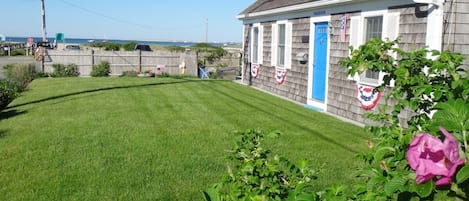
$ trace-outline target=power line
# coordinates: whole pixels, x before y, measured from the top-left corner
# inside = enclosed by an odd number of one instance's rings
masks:
[[[125,20],[111,16],[86,8],[80,6],[76,4],[69,2],[65,0],[60,0],[61,2],[66,4],[77,9],[79,9],[88,13],[105,18],[120,23],[127,24],[131,25],[136,26],[147,29],[151,29],[154,28],[148,25],[141,24]]]
[[[155,30],[160,33],[161,33],[165,32],[170,34],[176,32],[174,31],[184,33],[190,32],[191,29],[200,28],[204,27],[203,23],[191,24],[187,24],[187,22],[183,24],[179,24],[171,23],[171,25],[161,26],[161,23],[156,29],[156,27],[148,25],[137,23],[120,18],[101,13],[94,10],[89,9],[66,0],[58,0],[61,2],[69,6],[74,8],[96,16],[98,16],[118,23],[131,25],[146,29],[155,31]],[[205,39],[208,43],[208,18],[206,19],[205,28]]]

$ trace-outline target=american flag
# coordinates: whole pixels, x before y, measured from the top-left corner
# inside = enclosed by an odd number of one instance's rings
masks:
[[[346,38],[347,26],[347,17],[344,13],[340,18],[341,22],[340,22],[341,38],[341,42],[346,42]]]

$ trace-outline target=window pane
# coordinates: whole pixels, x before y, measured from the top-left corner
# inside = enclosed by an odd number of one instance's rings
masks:
[[[375,38],[381,39],[382,37],[382,36],[383,16],[377,16],[375,17],[366,17],[365,20],[365,41],[369,41],[370,39]]]
[[[259,28],[257,27],[255,27],[253,31],[253,50],[252,55],[253,53],[253,59],[252,57],[253,61],[251,62],[255,63],[258,63],[258,54],[259,32]]]
[[[373,79],[379,79],[379,72],[371,71],[372,70],[367,70],[366,73],[366,78]]]
[[[285,62],[285,45],[286,39],[285,41],[286,35],[286,25],[284,24],[279,24],[278,29],[278,66],[284,66]]]

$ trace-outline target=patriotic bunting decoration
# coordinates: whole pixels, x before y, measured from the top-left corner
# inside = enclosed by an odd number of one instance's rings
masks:
[[[383,92],[375,91],[373,87],[368,86],[360,84],[357,84],[357,88],[356,89],[357,93],[357,97],[360,102],[363,109],[368,110],[369,110],[375,107],[379,100]]]
[[[282,85],[284,82],[286,78],[286,70],[284,69],[276,69],[275,79],[276,79],[278,85]]]
[[[260,66],[256,64],[252,64],[251,67],[251,75],[254,79],[255,78],[258,76],[260,70]]]

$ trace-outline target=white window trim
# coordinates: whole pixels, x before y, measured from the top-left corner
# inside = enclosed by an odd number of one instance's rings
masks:
[[[379,16],[383,16],[382,38],[380,39],[387,40],[393,40],[398,37],[399,29],[399,22],[400,12],[390,12],[387,10],[380,10],[374,11],[362,12],[360,16],[354,16],[350,18],[351,22],[350,34],[357,33],[359,34],[355,35],[350,35],[350,44],[356,49],[361,45],[365,43],[364,39],[365,31],[364,29],[365,25],[365,18]],[[360,75],[357,74],[353,76],[348,76],[348,79],[356,81],[363,84],[374,86],[378,86],[383,83],[383,79],[386,74],[380,71],[379,75],[379,79],[378,83],[374,82],[370,82],[362,79]],[[390,29],[391,23],[395,23],[395,29]],[[352,24],[356,24],[356,27],[353,27]],[[393,86],[393,82],[391,82],[391,87]],[[391,54],[394,58],[396,55]]]
[[[259,64],[259,65],[263,64],[263,34],[264,36],[263,31],[264,31],[263,26],[259,23],[254,23],[250,31],[251,37],[250,48],[251,52],[254,52],[254,29],[257,28],[258,30],[258,37],[257,41],[258,41],[257,57],[257,62],[252,64]],[[251,56],[250,60],[253,61],[254,61],[254,54],[251,54]]]
[[[271,38],[272,36],[271,47],[271,65],[276,68],[283,69],[291,69],[292,63],[292,30],[293,24],[287,20],[282,20],[276,22],[272,24],[272,33]],[[284,54],[285,61],[284,66],[279,66],[278,63],[278,25],[280,25],[281,24],[285,24],[285,56]]]

